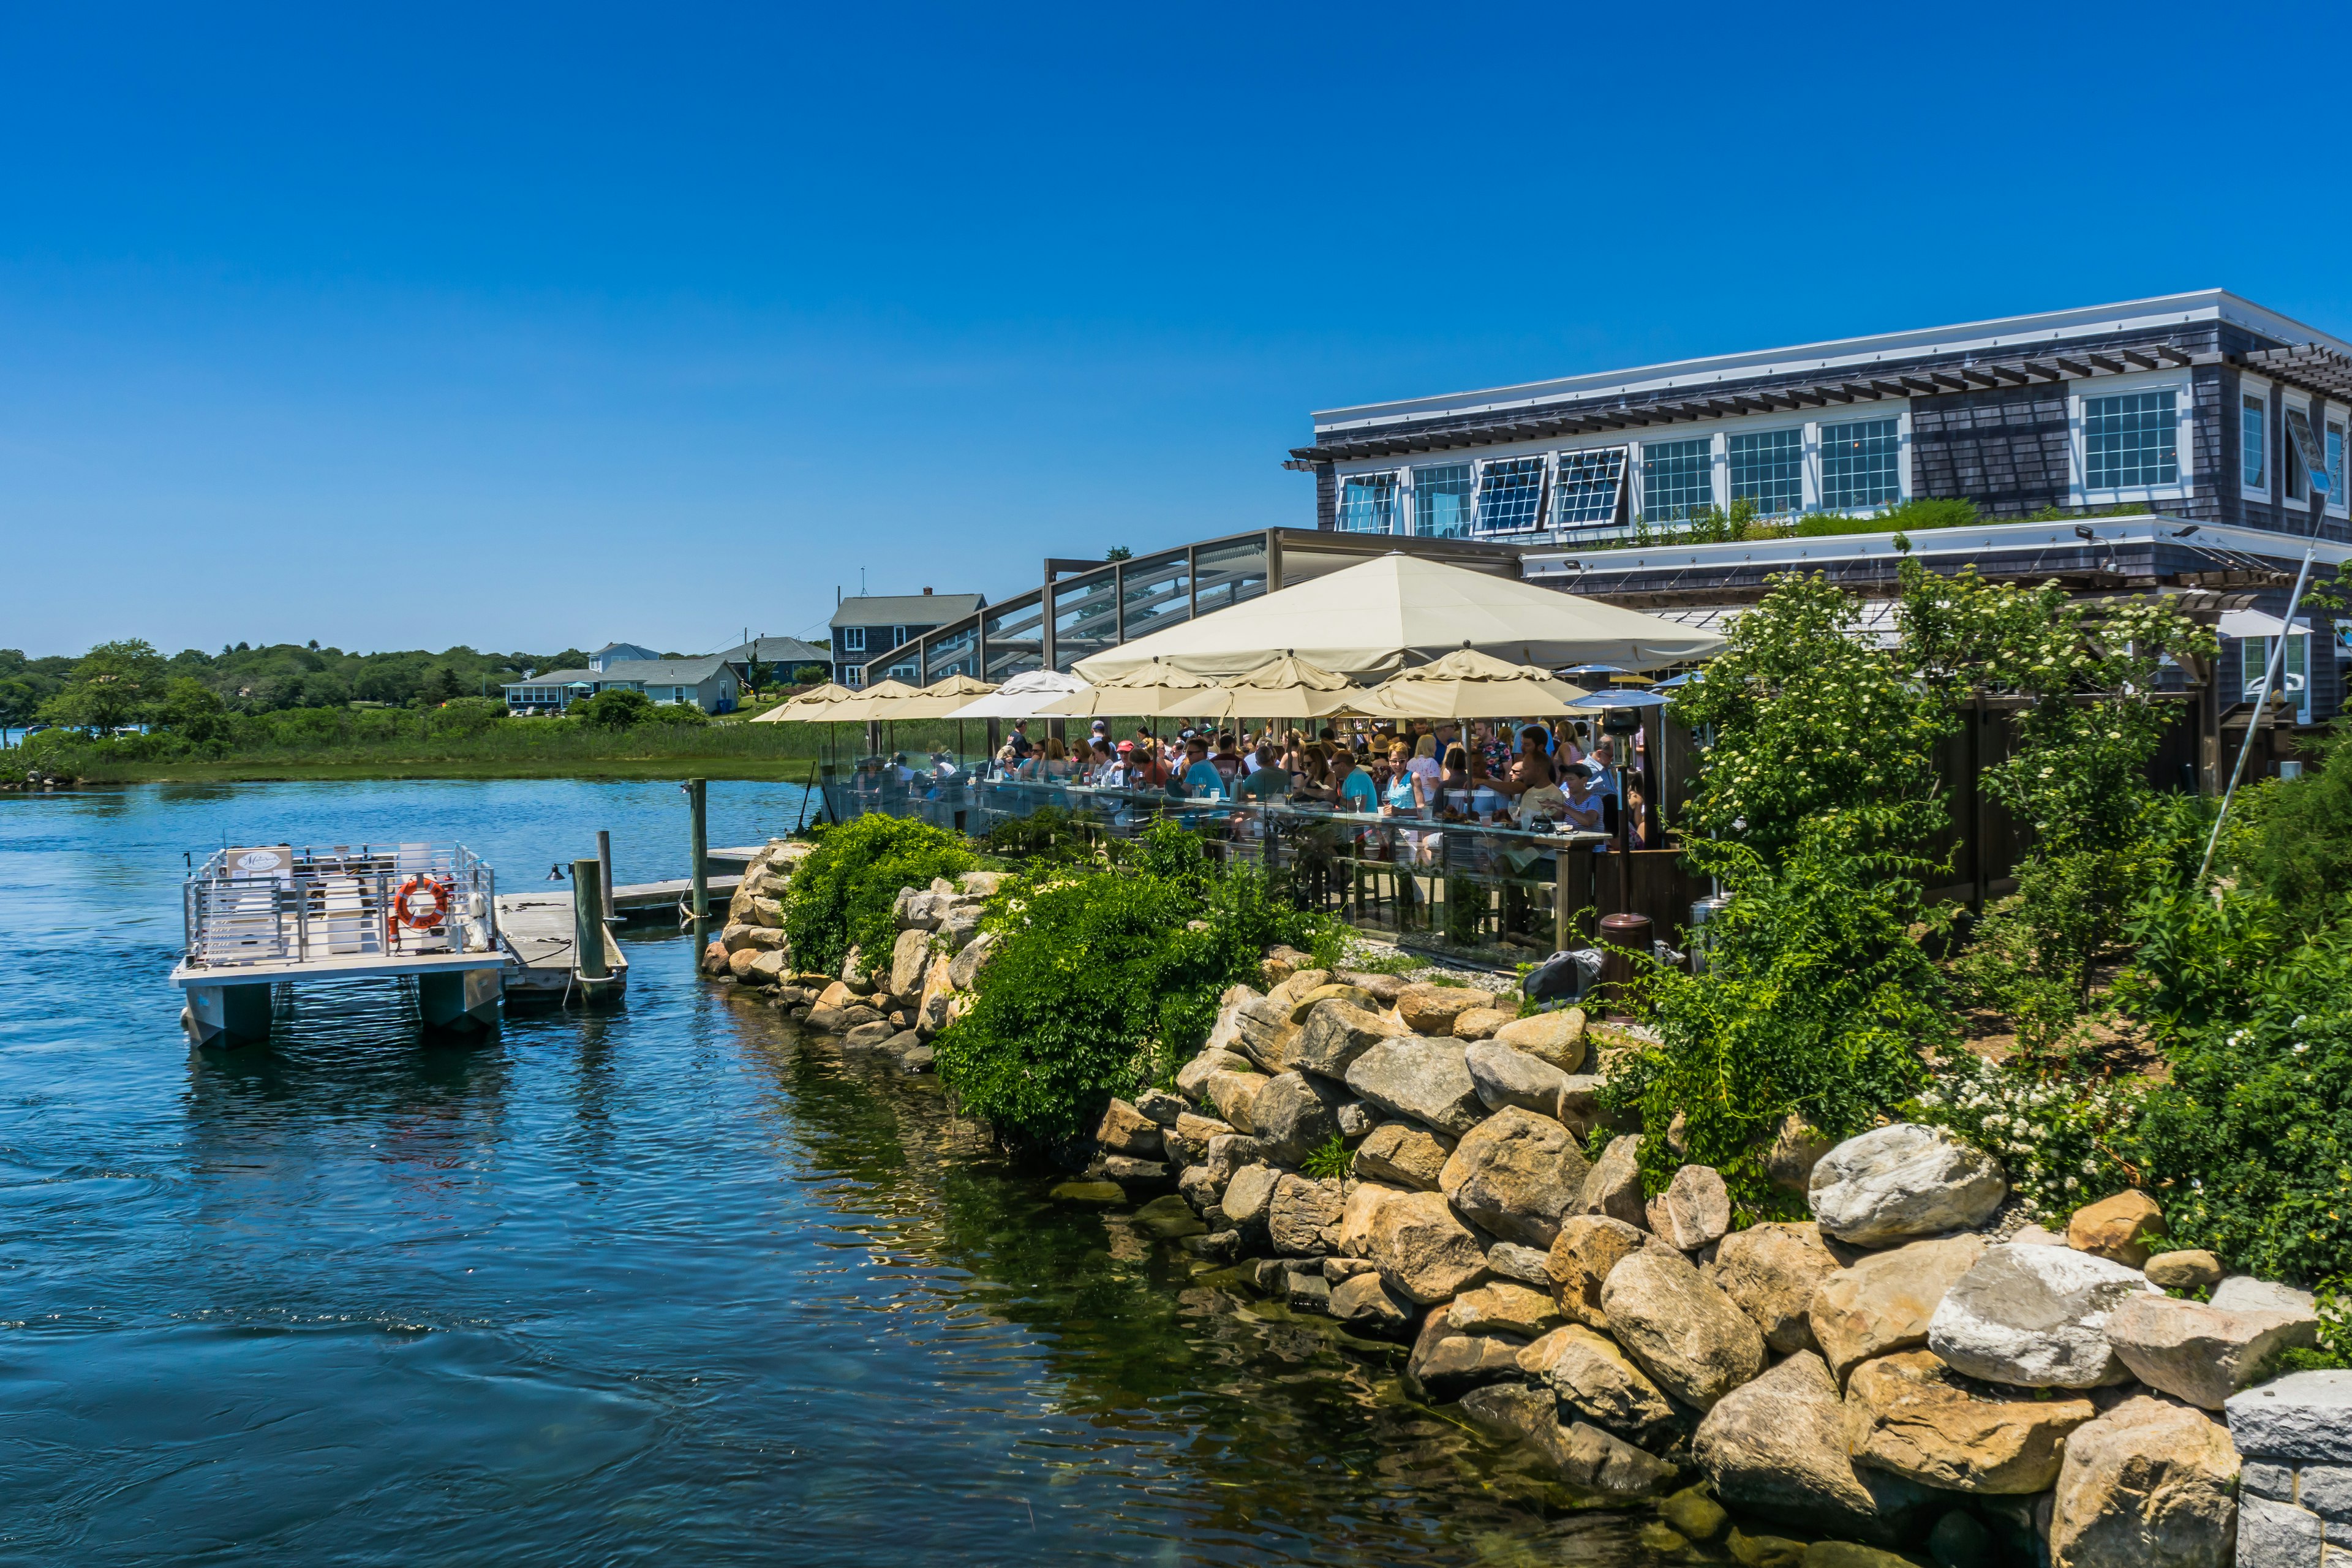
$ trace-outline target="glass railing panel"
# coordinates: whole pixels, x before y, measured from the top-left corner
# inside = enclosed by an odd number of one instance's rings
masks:
[[[1192,610],[1190,566],[1188,553],[1181,552],[1129,562],[1123,574],[1126,639],[1130,642],[1188,618]]]
[[[1058,669],[1067,672],[1076,662],[1118,645],[1118,595],[1117,573],[1108,570],[1066,580],[1054,585],[1055,662]]]
[[[1263,535],[1195,552],[1199,574],[1198,611],[1204,615],[1259,596],[1266,591],[1267,553]]]

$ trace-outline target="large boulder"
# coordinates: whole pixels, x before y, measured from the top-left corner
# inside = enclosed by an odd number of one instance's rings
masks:
[[[1228,1224],[1251,1238],[1264,1234],[1276,1189],[1285,1173],[1269,1164],[1255,1162],[1234,1172],[1224,1185],[1218,1202]]]
[[[1369,1048],[1346,1070],[1345,1083],[1358,1096],[1392,1115],[1410,1118],[1457,1139],[1478,1124],[1484,1114],[1466,1066],[1462,1044],[1416,1035],[1379,1041]]]
[[[2223,1279],[2223,1269],[2217,1256],[2206,1249],[2178,1249],[2151,1256],[2142,1268],[2151,1282],[2167,1290],[2210,1289]]]
[[[1792,1112],[1784,1118],[1764,1159],[1765,1175],[1775,1188],[1801,1195],[1809,1192],[1812,1172],[1835,1143],[1822,1136],[1799,1115]]]
[[[1404,1189],[1359,1178],[1348,1184],[1339,1227],[1339,1254],[1351,1258],[1369,1259],[1374,1222],[1381,1209],[1392,1200],[1404,1195]]]
[[[1381,1040],[1402,1037],[1409,1032],[1401,1021],[1337,996],[1317,1003],[1307,1014],[1292,1055],[1299,1069],[1344,1082],[1349,1067]]]
[[[2067,1435],[2096,1416],[2096,1407],[2086,1398],[2025,1400],[1990,1397],[1965,1388],[1930,1351],[1909,1351],[1866,1362],[1854,1369],[1847,1384],[1845,1413],[1849,1453],[1864,1463],[1932,1487],[1969,1493],[2019,1495],[2042,1491],[2057,1480]]]
[[[1252,1111],[1256,1098],[1272,1079],[1255,1072],[1218,1071],[1207,1075],[1202,1086],[1203,1093],[1217,1110],[1219,1118],[1240,1131],[1255,1133],[1256,1126]]]
[[[1397,1004],[1399,1017],[1413,1034],[1433,1037],[1451,1037],[1454,1021],[1462,1013],[1489,1005],[1491,994],[1475,988],[1423,984],[1406,986],[1400,994]]]
[[[1473,1387],[1518,1378],[1517,1357],[1526,1342],[1511,1335],[1465,1335],[1452,1329],[1446,1312],[1441,1309],[1428,1313],[1407,1360],[1406,1371],[1433,1400],[1442,1402],[1457,1398]]]
[[[919,997],[931,955],[929,931],[921,928],[900,931],[893,946],[887,988],[891,995],[903,1001],[911,1001]]]
[[[1374,1010],[1380,1005],[1370,993],[1349,984],[1334,981],[1328,982],[1298,994],[1291,1004],[1289,1021],[1297,1025],[1305,1025],[1316,1008],[1325,1001],[1339,1001],[1361,1010]]]
[[[2104,1331],[2110,1314],[2132,1296],[2158,1293],[2140,1272],[2104,1258],[2053,1246],[1991,1247],[1946,1293],[1929,1322],[1927,1346],[1964,1375],[2025,1387],[2089,1388],[2121,1381],[2129,1375]]]
[[[1328,1312],[1336,1320],[1360,1331],[1387,1335],[1397,1333],[1412,1321],[1413,1306],[1388,1288],[1376,1270],[1351,1277],[1332,1287]]]
[[[2224,1278],[2211,1291],[2208,1303],[2218,1310],[2232,1311],[2278,1310],[2309,1312],[2315,1309],[2315,1293],[2274,1281],[2266,1281],[2246,1274]]]
[[[1202,1163],[1213,1184],[1223,1188],[1242,1167],[1271,1158],[1271,1147],[1252,1134],[1233,1132],[1209,1138]]]
[[[2222,1410],[2228,1398],[2253,1382],[2266,1362],[2285,1347],[2315,1347],[2319,1324],[2315,1313],[2287,1311],[2227,1311],[2191,1301],[2151,1295],[2126,1299],[2108,1315],[2105,1333],[2124,1363],[2143,1384],[2207,1410]]]
[[[1645,1447],[1663,1447],[1672,1439],[1677,1426],[1674,1409],[1663,1392],[1606,1336],[1577,1323],[1552,1329],[1518,1352],[1519,1370],[1542,1379],[1559,1402],[1601,1426]]]
[[[1562,1310],[1574,1321],[1605,1332],[1611,1328],[1601,1300],[1603,1286],[1618,1263],[1646,1243],[1645,1233],[1622,1221],[1603,1215],[1572,1215],[1564,1218],[1546,1258],[1547,1272]]]
[[[980,973],[1001,944],[1001,935],[994,931],[977,935],[953,955],[950,966],[950,978],[956,990],[971,990],[976,983]]]
[[[1270,1075],[1289,1071],[1296,1066],[1297,1046],[1303,1031],[1289,1020],[1289,1004],[1278,993],[1241,1008],[1233,1047],[1248,1057]]]
[[[1817,1347],[1808,1312],[1817,1287],[1842,1268],[1839,1259],[1823,1242],[1815,1223],[1771,1222],[1726,1235],[1702,1272],[1754,1321],[1770,1350],[1780,1355]]]
[[[1359,971],[1337,970],[1330,973],[1331,982],[1355,986],[1371,994],[1377,1006],[1384,1009],[1393,1007],[1408,984],[1398,975]]]
[[[1831,1275],[1820,1283],[1807,1310],[1813,1338],[1834,1375],[1842,1380],[1860,1362],[1927,1344],[1931,1321],[1948,1290],[1978,1263],[1987,1250],[1981,1237],[1967,1235],[1916,1242],[1892,1250],[1864,1256],[1851,1268]]]
[[[2168,1236],[2161,1209],[2148,1194],[2137,1189],[2128,1189],[2077,1209],[2067,1223],[2066,1237],[2068,1246],[2138,1269],[2147,1262],[2150,1255],[2147,1240]]]
[[[1356,1177],[1422,1190],[1436,1190],[1441,1173],[1454,1145],[1415,1123],[1401,1121],[1383,1122],[1373,1128],[1356,1150],[1350,1167]]]
[[[2238,1449],[2247,1456],[2296,1463],[2352,1467],[2352,1369],[2301,1371],[2235,1394],[2226,1405],[2229,1425]]]
[[[1591,1164],[1578,1196],[1577,1210],[1580,1214],[1605,1215],[1638,1227],[1647,1227],[1647,1211],[1638,1159],[1644,1137],[1640,1133],[1621,1133],[1612,1138]]]
[[[1559,1220],[1572,1210],[1588,1166],[1570,1134],[1554,1120],[1513,1107],[1503,1110],[1464,1134],[1440,1173],[1439,1188],[1465,1216],[1500,1238],[1547,1249],[1557,1237]]]
[[[1756,1377],[1766,1361],[1763,1339],[1752,1321],[1680,1253],[1663,1246],[1645,1246],[1620,1260],[1602,1287],[1601,1303],[1612,1334],[1656,1384],[1682,1402],[1704,1412],[1730,1391]]]
[[[1843,1406],[1836,1383],[1818,1355],[1800,1352],[1725,1396],[1708,1411],[1694,1435],[1693,1454],[1725,1505],[1811,1531],[1889,1542],[1908,1534],[1933,1495],[1917,1484],[1885,1472],[1857,1468],[1846,1447]]]
[[[1276,1253],[1294,1258],[1328,1251],[1343,1213],[1343,1197],[1338,1181],[1319,1181],[1286,1173],[1277,1182],[1267,1210],[1268,1241]]]
[[[1475,1281],[1486,1269],[1485,1253],[1477,1238],[1439,1194],[1423,1192],[1405,1194],[1381,1203],[1371,1216],[1367,1254],[1391,1289],[1415,1303],[1429,1304],[1447,1300]]]
[[[926,1036],[935,1035],[944,1028],[948,1020],[948,1009],[956,991],[950,977],[951,962],[946,954],[935,953],[926,975],[916,1010],[918,1029]]]
[[[1860,1246],[1882,1247],[1907,1239],[1982,1226],[1998,1208],[2007,1192],[2005,1177],[1991,1157],[1958,1141],[1944,1130],[1896,1122],[1844,1141],[1821,1158],[1810,1176],[1809,1201],[1825,1235]]]
[[[1096,1142],[1108,1152],[1157,1159],[1163,1152],[1163,1130],[1126,1100],[1115,1098],[1110,1100],[1096,1130]]]
[[[1338,1134],[1332,1106],[1340,1096],[1327,1080],[1311,1079],[1291,1070],[1267,1080],[1253,1098],[1248,1113],[1256,1134],[1275,1145],[1278,1161],[1294,1165]]]
[[[1695,1252],[1722,1239],[1730,1226],[1731,1208],[1727,1186],[1720,1173],[1709,1166],[1688,1164],[1679,1167],[1667,1188],[1647,1203],[1646,1213],[1650,1230],[1670,1245],[1685,1252]]]
[[[1501,1027],[1516,1018],[1516,1011],[1491,1007],[1479,1007],[1464,1011],[1454,1017],[1453,1026],[1454,1037],[1467,1041],[1484,1040],[1490,1037]]]
[[[1531,1339],[1560,1325],[1563,1316],[1550,1295],[1515,1282],[1496,1280],[1465,1290],[1455,1297],[1446,1310],[1451,1326],[1461,1332],[1507,1332]]]
[[[1586,1014],[1578,1007],[1541,1014],[1507,1023],[1496,1031],[1493,1038],[1498,1043],[1542,1060],[1568,1074],[1579,1073],[1588,1054]]]
[[[1569,1075],[1549,1063],[1494,1040],[1481,1039],[1465,1047],[1465,1059],[1479,1100],[1491,1111],[1515,1107],[1556,1118]]]
[[[2227,1568],[2233,1557],[2239,1458],[2227,1429],[2196,1410],[2146,1395],[2126,1400],[2070,1435],[2053,1499],[2048,1541],[2053,1568]]]
[[[1534,1442],[1565,1481],[1588,1490],[1620,1496],[1640,1496],[1659,1490],[1670,1484],[1680,1473],[1674,1466],[1584,1422],[1562,1425],[1555,1421],[1548,1427],[1538,1427]]]
[[[1248,1059],[1232,1052],[1220,1049],[1205,1048],[1178,1070],[1175,1082],[1179,1092],[1197,1103],[1208,1102],[1207,1081],[1212,1075],[1222,1072],[1254,1073],[1255,1068]]]

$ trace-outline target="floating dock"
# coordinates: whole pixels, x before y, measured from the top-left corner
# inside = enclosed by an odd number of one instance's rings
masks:
[[[506,1002],[555,1004],[573,999],[594,1003],[616,998],[625,991],[628,962],[610,930],[598,923],[608,973],[593,978],[577,973],[577,926],[574,897],[570,895],[526,894],[499,896],[496,900],[499,934],[509,960],[501,976]]]
[[[321,979],[415,978],[426,1026],[459,1030],[485,1028],[496,1016],[508,955],[499,939],[494,873],[461,845],[409,843],[394,846],[337,846],[322,849],[281,845],[224,848],[191,874],[184,886],[184,955],[169,979],[187,994],[184,1021],[201,1044],[268,1037],[274,985]]]

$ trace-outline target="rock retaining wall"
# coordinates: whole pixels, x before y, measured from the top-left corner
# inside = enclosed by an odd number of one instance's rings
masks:
[[[2233,1394],[2226,1406],[2231,1433],[2243,1462],[2237,1534],[2237,1560],[2242,1568],[2352,1568],[2352,1370],[2300,1373]]]
[[[1612,1041],[1576,1010],[1517,1018],[1476,992],[1312,968],[1304,953],[1270,953],[1263,990],[1237,985],[1224,994],[1213,1036],[1166,1091],[1113,1102],[1101,1121],[1096,1175],[1190,1223],[1162,1228],[1195,1255],[1237,1265],[1259,1290],[1402,1346],[1410,1379],[1483,1427],[1527,1444],[1566,1482],[1606,1496],[1667,1499],[1661,1512],[1751,1563],[1812,1562],[1797,1535],[1853,1542],[1857,1563],[1900,1545],[1943,1563],[2038,1561],[2071,1568],[2319,1562],[2332,1528],[2352,1546],[2352,1389],[2318,1373],[2248,1388],[2280,1348],[2315,1342],[2310,1299],[2252,1279],[2226,1279],[2210,1254],[2152,1251],[2162,1214],[2142,1193],[2087,1205],[2063,1237],[2017,1222],[1999,1163],[1937,1129],[1895,1123],[1828,1147],[1801,1126],[1783,1128],[1769,1162],[1814,1217],[1735,1229],[1722,1176],[1685,1164],[1663,1194],[1644,1199],[1635,1162],[1643,1130],[1605,1124],[1595,1100]],[[2334,1444],[2251,1464],[2242,1513],[2238,1432],[2260,1407],[2266,1435],[2316,1427],[2325,1399],[2337,1400]],[[1309,1178],[1300,1167],[1336,1138],[1349,1152],[1346,1174]]]
[[[845,1048],[881,1050],[911,1073],[931,1070],[931,1038],[971,1005],[971,988],[994,942],[978,933],[981,909],[1001,881],[1002,873],[969,872],[952,882],[938,879],[928,889],[901,889],[893,912],[898,932],[890,952],[869,957],[853,947],[836,974],[796,969],[784,931],[782,897],[794,871],[814,847],[803,841],[772,840],[750,861],[727,911],[727,925],[702,952],[702,969],[715,979],[761,989],[795,1021],[816,1032],[840,1037]]]

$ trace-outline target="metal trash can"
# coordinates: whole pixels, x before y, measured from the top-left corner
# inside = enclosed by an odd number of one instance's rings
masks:
[[[1715,937],[1715,923],[1730,901],[1727,897],[1718,894],[1694,902],[1690,908],[1687,954],[1690,973],[1696,976],[1708,970]]]

